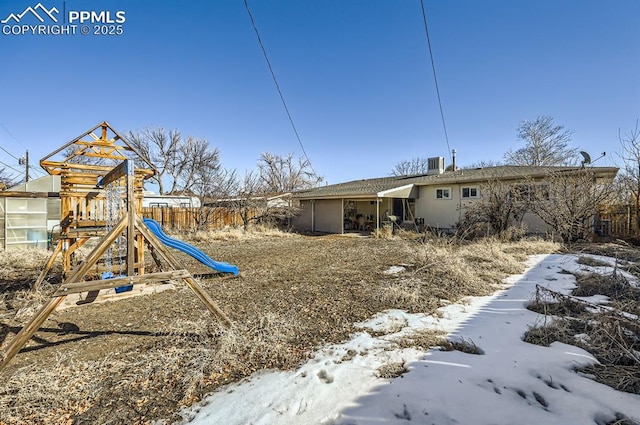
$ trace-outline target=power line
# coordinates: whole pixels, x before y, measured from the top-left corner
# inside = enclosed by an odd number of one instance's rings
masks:
[[[10,156],[18,161],[22,160],[21,159],[12,154],[1,146],[0,145],[0,150],[4,151],[6,153]],[[33,170],[35,175],[42,174],[44,173],[30,164],[29,169]],[[25,174],[25,172],[19,171],[5,163],[1,162],[0,163],[7,167],[22,174]]]
[[[16,172],[21,174],[25,174],[25,172],[17,169],[1,161],[0,160],[0,165],[2,165]]]
[[[4,124],[0,123],[0,127],[2,127],[5,131],[10,136],[20,145],[26,150],[24,151],[29,150],[20,142],[21,141],[14,136],[11,132]],[[37,176],[39,174],[44,175],[44,173],[33,165],[29,165],[29,169],[33,170],[35,175]],[[0,146],[0,150],[4,151],[5,152],[13,158],[19,161],[21,159],[17,157],[9,152],[5,149]]]
[[[32,165],[30,165],[29,168],[30,169],[33,171],[36,176],[37,177],[41,177],[45,174],[43,170],[39,169]],[[40,176],[37,175],[40,174]]]
[[[260,46],[277,90],[295,135],[305,157],[313,173],[316,174],[309,157],[307,154],[298,132],[291,115],[286,103],[282,92],[264,46],[248,4],[247,0],[244,0],[245,7],[249,16]]]
[[[431,62],[437,97],[444,133],[448,151],[453,164],[452,154],[449,142],[447,130],[445,121],[441,99],[437,77],[435,65],[433,57],[432,48],[428,28],[424,4],[424,0],[421,0],[421,4],[424,26],[428,47]]]
[[[19,158],[15,156],[9,152],[1,146],[0,145],[0,150],[4,151],[6,153],[13,158],[19,161]]]
[[[0,123],[0,127],[1,127],[19,144],[26,150],[27,150],[26,146],[20,142],[20,140],[15,137],[2,123]]]

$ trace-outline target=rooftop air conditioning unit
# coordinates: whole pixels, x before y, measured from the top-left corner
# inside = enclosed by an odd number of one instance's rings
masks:
[[[444,157],[431,157],[433,158],[428,158],[428,166],[427,175],[434,175],[441,174],[443,173],[445,169],[444,164]]]

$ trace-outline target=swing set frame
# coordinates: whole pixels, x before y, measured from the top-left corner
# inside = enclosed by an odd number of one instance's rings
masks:
[[[54,263],[58,255],[62,255],[63,282],[50,299],[10,341],[0,360],[0,371],[2,371],[66,297],[72,294],[87,293],[88,302],[93,301],[101,290],[130,285],[182,280],[218,320],[227,327],[231,326],[230,320],[198,283],[145,224],[142,219],[142,193],[143,181],[157,174],[155,167],[114,130],[107,122],[103,122],[40,160],[40,165],[51,174],[61,176],[61,231],[59,240],[40,275],[31,288],[36,289],[41,285]],[[106,270],[104,255],[122,234],[126,235],[126,257],[121,272],[127,275],[106,279],[91,279]],[[108,232],[106,228],[106,200],[104,188],[111,184],[117,184],[125,188],[121,202],[124,207],[124,213]],[[161,259],[171,270],[145,274],[144,259],[145,245],[149,248],[158,267],[163,271]],[[75,262],[74,252],[92,238],[99,238],[94,248],[82,261]],[[64,161],[54,161],[49,158],[63,151],[71,153]],[[132,157],[149,168],[136,168]],[[92,164],[83,161],[82,157],[95,158]],[[109,162],[118,164],[114,166],[103,165]],[[100,136],[93,133],[100,128]],[[91,140],[82,140],[88,136]]]

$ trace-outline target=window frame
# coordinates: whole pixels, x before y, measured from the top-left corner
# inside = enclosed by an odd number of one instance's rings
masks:
[[[461,188],[461,198],[464,199],[477,199],[480,197],[479,192],[479,187],[477,186],[464,186],[462,187]],[[464,193],[465,190],[468,190],[468,196],[465,196]],[[475,195],[472,195],[471,192],[472,190],[475,191]]]
[[[441,187],[435,189],[435,199],[440,200],[448,200],[452,199],[452,194],[451,187]],[[438,194],[439,190],[441,192],[442,196],[439,197]],[[445,191],[447,192],[447,196],[445,198],[444,194],[444,190]]]

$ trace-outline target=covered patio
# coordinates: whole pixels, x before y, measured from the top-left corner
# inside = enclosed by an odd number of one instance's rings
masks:
[[[317,193],[322,188],[314,190],[313,197],[305,198],[304,193],[296,195],[300,201],[301,213],[296,217],[294,225],[300,230],[306,230],[314,232],[339,233],[354,233],[371,232],[385,227],[398,226],[406,228],[417,229],[421,219],[415,218],[415,207],[418,190],[413,184],[398,185],[397,179],[391,178],[379,185],[382,190],[366,193],[356,193],[352,190],[348,193]]]

